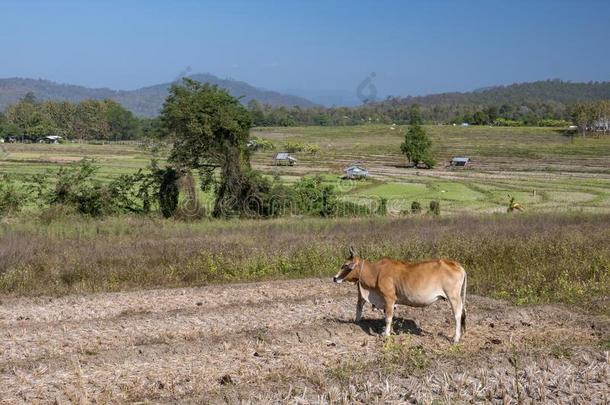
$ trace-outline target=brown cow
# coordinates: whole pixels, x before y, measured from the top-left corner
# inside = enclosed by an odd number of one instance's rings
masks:
[[[443,259],[412,263],[383,258],[375,262],[367,261],[357,256],[352,246],[349,257],[333,280],[336,284],[345,281],[357,283],[359,292],[356,310],[356,323],[361,320],[363,304],[367,301],[377,308],[384,309],[385,317],[385,329],[383,335],[387,337],[390,333],[395,304],[400,304],[418,307],[428,306],[440,299],[449,300],[456,321],[454,342],[459,342],[462,333],[466,328],[466,316],[465,305],[467,276],[462,266],[456,262]]]

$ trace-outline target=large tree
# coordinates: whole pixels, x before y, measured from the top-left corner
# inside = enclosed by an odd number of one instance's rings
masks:
[[[251,126],[251,117],[247,109],[240,104],[239,100],[233,97],[226,91],[208,83],[202,84],[186,77],[181,85],[173,85],[170,89],[170,93],[163,106],[161,118],[164,127],[175,141],[170,156],[171,161],[180,167],[200,171],[204,189],[214,181],[213,171],[217,168],[220,174],[216,189],[216,198],[213,216],[224,216],[241,211],[251,189],[250,181],[252,177],[246,144]]]

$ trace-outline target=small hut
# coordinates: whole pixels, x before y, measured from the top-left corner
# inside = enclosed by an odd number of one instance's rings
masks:
[[[369,173],[366,169],[360,166],[356,165],[351,165],[353,166],[350,166],[343,171],[347,174],[345,174],[344,178],[349,179],[364,179],[368,177]]]
[[[451,166],[456,167],[463,167],[467,166],[471,163],[471,159],[468,157],[453,157],[451,161]]]
[[[291,156],[290,155],[289,153],[285,152],[281,152],[277,153],[274,159],[274,162],[276,166],[285,165],[293,166],[297,161],[297,159]]]

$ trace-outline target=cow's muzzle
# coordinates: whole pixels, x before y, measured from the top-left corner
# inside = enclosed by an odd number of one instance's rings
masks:
[[[332,279],[334,283],[339,283],[343,282],[343,279],[336,276],[335,275]]]

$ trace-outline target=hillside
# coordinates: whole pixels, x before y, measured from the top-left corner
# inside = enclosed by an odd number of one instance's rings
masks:
[[[470,92],[452,92],[418,96],[398,97],[391,101],[403,104],[417,103],[421,105],[493,105],[550,102],[568,104],[576,102],[595,101],[605,99],[610,99],[610,82],[573,83],[556,79],[551,80],[511,84],[513,85],[488,87]]]
[[[99,99],[110,98],[120,103],[125,107],[140,116],[155,116],[161,107],[171,83],[165,83],[129,91],[118,91],[106,88],[90,88],[82,86],[56,83],[48,80],[20,78],[0,79],[0,111],[5,110],[8,105],[15,103],[30,91],[40,100],[64,100],[76,102],[86,99]],[[210,74],[196,74],[189,77],[199,81],[212,83],[228,90],[233,96],[241,97],[244,105],[254,98],[261,103],[276,106],[293,106],[306,107],[313,106],[314,103],[304,98],[257,88],[244,82],[233,80],[224,80]]]

